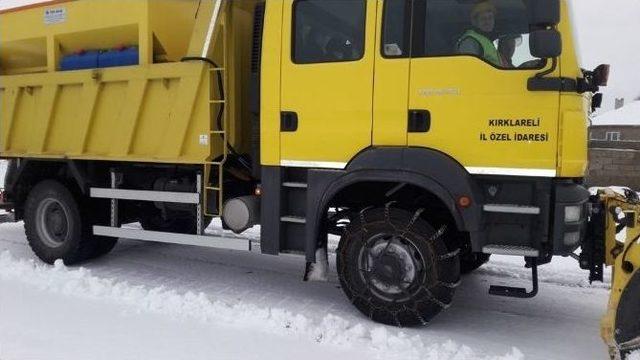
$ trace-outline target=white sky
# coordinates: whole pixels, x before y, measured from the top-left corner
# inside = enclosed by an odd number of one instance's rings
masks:
[[[613,109],[615,97],[625,97],[627,104],[640,95],[640,0],[569,0],[574,8],[576,34],[580,47],[580,56],[583,68],[592,69],[603,62],[612,65],[612,72],[609,86],[604,91],[605,97],[603,111]],[[0,0],[0,10],[12,7],[41,2],[41,0]]]
[[[603,89],[605,97],[603,110],[611,110],[614,106],[614,98],[619,97],[624,97],[628,105],[634,98],[640,97],[640,0],[570,0],[573,6],[578,40],[580,45],[580,55],[583,68],[592,69],[603,62],[612,65],[609,87]]]

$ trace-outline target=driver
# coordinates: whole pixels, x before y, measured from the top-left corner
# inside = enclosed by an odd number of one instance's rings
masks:
[[[457,46],[457,52],[461,54],[475,55],[483,59],[496,66],[502,66],[501,58],[491,39],[491,34],[495,28],[497,10],[494,4],[489,0],[481,0],[473,6],[471,13],[471,22],[472,28],[465,32],[458,41]]]

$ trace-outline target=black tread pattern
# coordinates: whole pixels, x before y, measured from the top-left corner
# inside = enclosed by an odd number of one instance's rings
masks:
[[[436,231],[422,216],[423,210],[419,209],[412,212],[402,209],[395,203],[389,203],[384,207],[363,209],[351,222],[341,239],[337,252],[337,263],[338,273],[343,290],[352,303],[364,314],[376,322],[402,327],[409,326],[426,325],[439,313],[450,306],[456,288],[460,282],[459,250],[448,252],[444,239],[447,228],[443,227]],[[410,239],[419,250],[426,262],[425,267],[430,274],[413,294],[406,300],[402,302],[385,301],[374,294],[358,274],[357,255],[366,238],[382,231],[396,233]]]

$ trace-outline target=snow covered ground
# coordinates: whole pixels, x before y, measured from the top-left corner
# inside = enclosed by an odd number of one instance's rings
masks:
[[[248,253],[126,241],[122,241],[111,255],[81,268],[68,268],[61,264],[46,266],[35,259],[27,245],[21,224],[2,224],[0,228],[0,359],[283,359],[304,356],[315,359],[603,359],[607,352],[599,337],[599,319],[606,309],[607,285],[589,286],[573,261],[563,260],[541,269],[541,294],[532,301],[491,297],[487,293],[489,284],[517,284],[525,282],[529,273],[513,260],[501,258],[465,279],[456,296],[454,306],[425,328],[401,329],[377,325],[360,315],[343,296],[334,274],[328,283],[302,283],[301,278],[304,259],[290,256],[277,258]]]
[[[524,300],[491,297],[487,293],[489,284],[521,284],[530,274],[514,259],[498,258],[476,273],[465,278],[456,295],[454,306],[425,328],[401,329],[376,325],[359,314],[343,296],[334,274],[328,283],[302,283],[301,276],[304,260],[296,257],[274,258],[255,254],[126,241],[122,241],[110,256],[78,268],[44,265],[35,259],[27,245],[21,224],[0,224],[0,359],[285,359],[301,357],[313,359],[453,359],[605,359],[606,350],[599,337],[599,320],[606,308],[608,285],[586,283],[587,274],[572,260],[562,258],[541,269],[541,293],[536,299]],[[612,84],[607,90],[607,106],[611,109],[614,97],[631,97],[636,95],[638,51],[631,45],[636,37],[637,11],[618,11],[623,6],[640,7],[638,1],[616,0],[604,7],[602,0],[572,0],[577,6],[577,35],[583,44],[581,56],[585,66],[591,68],[603,62],[613,63]],[[0,0],[0,8],[15,6],[37,0]],[[5,169],[0,161],[0,180]]]

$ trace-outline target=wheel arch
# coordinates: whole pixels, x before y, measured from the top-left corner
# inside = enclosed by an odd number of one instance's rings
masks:
[[[420,189],[436,198],[445,206],[459,231],[470,233],[473,242],[474,233],[479,231],[481,217],[480,194],[469,173],[454,159],[436,150],[421,148],[371,148],[362,152],[351,161],[345,170],[313,170],[309,172],[308,219],[313,222],[307,228],[307,236],[306,253],[308,261],[314,262],[317,245],[327,230],[322,228],[326,222],[325,214],[333,200],[343,191],[357,184],[374,183],[387,183],[406,184]],[[468,196],[471,200],[471,206],[461,209],[457,204],[459,196]]]
[[[11,201],[15,203],[16,220],[23,219],[24,202],[25,202],[31,189],[39,183],[46,180],[56,180],[62,182],[71,191],[77,194],[86,195],[88,191],[88,180],[84,170],[76,161],[70,160],[23,159],[11,159],[9,168],[6,177],[5,188]]]

